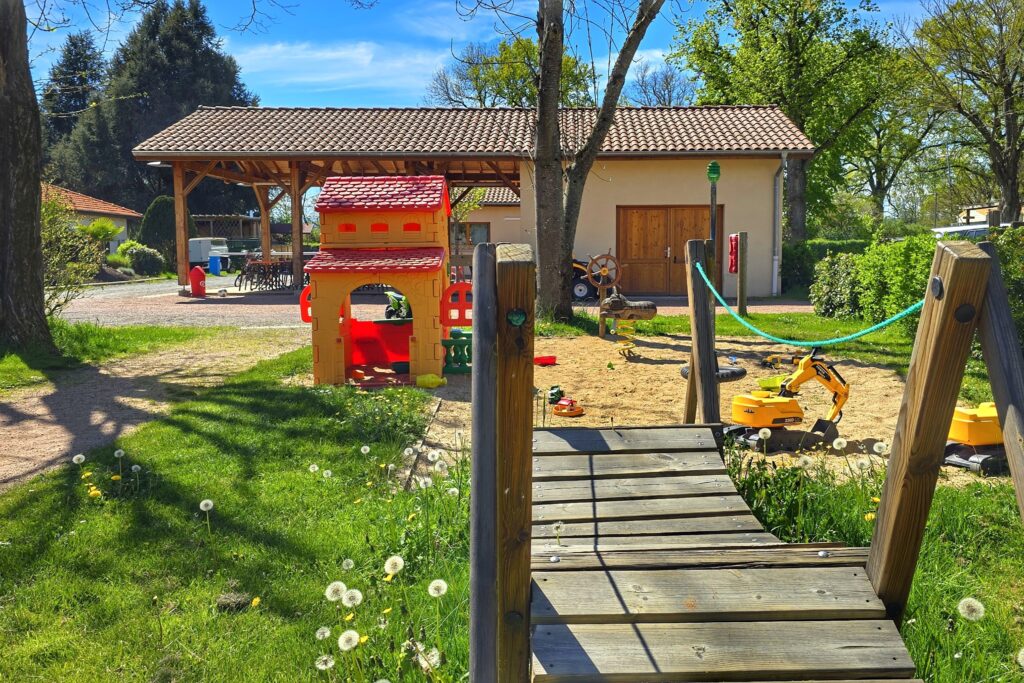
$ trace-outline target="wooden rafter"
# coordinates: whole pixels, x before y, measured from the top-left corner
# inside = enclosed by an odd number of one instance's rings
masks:
[[[520,197],[520,191],[517,185],[503,172],[498,164],[492,161],[487,161],[487,164],[510,190],[518,197]]]
[[[184,189],[184,193],[186,196],[191,193],[201,180],[206,177],[209,172],[216,166],[217,162],[215,161],[210,161],[201,171],[195,172],[195,176],[188,182]]]
[[[453,209],[464,199],[469,195],[473,188],[467,187],[462,189],[462,190],[455,199],[450,202],[451,209]]]

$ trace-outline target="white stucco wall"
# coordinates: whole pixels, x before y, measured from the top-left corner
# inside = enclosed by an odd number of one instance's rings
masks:
[[[490,235],[493,242],[531,243],[534,241],[531,235],[523,233],[519,206],[506,206],[481,206],[471,212],[465,222],[469,223],[476,222],[485,222],[490,224]]]
[[[586,184],[577,230],[575,254],[580,258],[616,249],[616,206],[705,205],[709,204],[709,187],[706,177],[706,167],[710,159],[643,160],[598,160]],[[780,163],[779,157],[753,157],[731,158],[717,157],[722,170],[717,192],[717,202],[724,207],[723,226],[719,226],[719,234],[723,235],[744,230],[748,232],[748,292],[751,297],[770,296],[773,292],[772,234],[773,226],[773,180]],[[536,245],[535,193],[532,163],[527,161],[521,165],[521,201],[518,237],[511,231],[498,233],[492,225],[492,240],[523,241]],[[727,242],[724,247],[723,282],[726,296],[735,294],[736,276],[727,273]]]

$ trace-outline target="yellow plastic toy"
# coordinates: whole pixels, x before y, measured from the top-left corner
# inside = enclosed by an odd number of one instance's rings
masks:
[[[416,386],[423,388],[435,388],[447,385],[447,378],[431,373],[427,373],[416,377]]]
[[[986,402],[973,409],[956,407],[947,440],[974,447],[1002,444],[1003,440],[996,407],[994,402]]]

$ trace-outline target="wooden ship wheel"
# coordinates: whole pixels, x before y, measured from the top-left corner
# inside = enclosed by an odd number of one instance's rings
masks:
[[[599,302],[605,298],[606,290],[617,285],[621,278],[621,272],[616,258],[610,252],[595,257],[591,257],[587,267],[587,277],[590,283],[599,290]]]

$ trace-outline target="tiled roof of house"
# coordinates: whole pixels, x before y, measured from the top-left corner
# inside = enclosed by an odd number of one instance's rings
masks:
[[[441,247],[421,247],[415,248],[373,249],[359,248],[321,249],[305,266],[304,270],[311,273],[348,272],[387,272],[396,273],[429,272],[440,270],[444,262],[445,250]]]
[[[142,218],[142,214],[127,208],[80,193],[47,183],[42,183],[42,195],[44,199],[55,198],[62,199],[75,213],[131,218]]]
[[[138,145],[133,152],[138,158],[208,157],[212,155],[309,156],[393,156],[427,155],[436,157],[485,156],[529,156],[533,146],[535,113],[533,109],[353,108],[202,107]],[[601,152],[607,155],[733,153],[813,152],[813,144],[777,106],[709,106],[705,107],[620,108]],[[563,109],[561,125],[565,148],[578,147],[596,117],[596,109]]]
[[[443,176],[382,176],[378,177],[331,177],[326,179],[315,206],[316,211],[323,213],[350,211],[398,210],[411,211],[422,210],[431,211],[443,208],[450,213],[446,182]]]
[[[480,203],[481,206],[520,206],[520,197],[507,187],[488,187],[485,191],[484,195]]]

